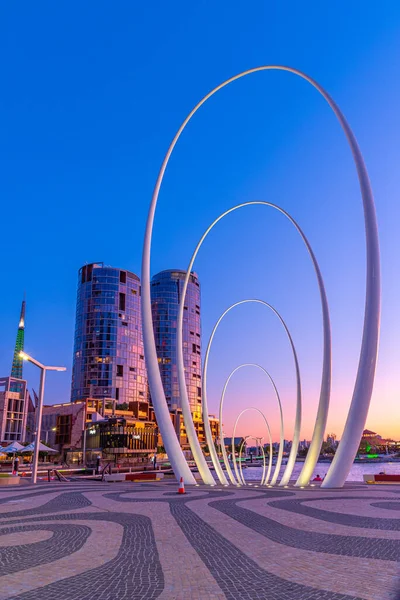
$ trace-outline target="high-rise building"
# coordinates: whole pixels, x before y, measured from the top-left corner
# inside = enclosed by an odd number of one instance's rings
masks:
[[[20,356],[20,354],[24,349],[24,341],[25,319],[25,307],[26,303],[23,299],[22,303],[19,323],[16,342],[14,351],[13,360],[12,366],[11,377],[18,379],[22,379],[23,373],[23,360]]]
[[[29,411],[33,411],[33,407],[27,387],[27,382],[22,379],[23,373],[23,361],[19,353],[24,350],[25,308],[25,299],[22,304],[12,364],[11,377],[4,377],[0,378],[0,442],[8,444],[13,441],[24,442],[27,435],[27,419]]]
[[[102,263],[87,264],[79,270],[72,380],[71,401],[83,400],[89,398],[107,400],[130,408],[138,418],[148,419],[148,388],[144,357],[141,321],[140,301],[141,290],[139,277],[131,272],[106,266]]]
[[[180,400],[176,356],[176,342],[178,306],[180,301],[186,272],[181,270],[165,270],[153,276],[151,283],[151,294],[153,325],[158,359],[162,381],[168,406],[173,411],[180,408]],[[201,408],[201,333],[200,310],[200,284],[196,273],[192,272],[190,276],[184,306],[183,329],[183,347],[186,382],[189,401],[192,413],[199,413]]]

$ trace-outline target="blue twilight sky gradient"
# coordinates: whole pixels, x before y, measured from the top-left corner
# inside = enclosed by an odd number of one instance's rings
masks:
[[[68,366],[68,373],[48,375],[46,402],[69,401],[77,272],[84,262],[100,261],[139,273],[145,221],[153,187],[162,158],[181,121],[202,96],[221,81],[245,69],[262,64],[287,64],[303,70],[323,84],[340,106],[357,136],[369,170],[376,201],[381,241],[383,290],[381,350],[368,427],[399,440],[400,339],[400,257],[399,150],[400,128],[400,4],[394,0],[384,2],[235,2],[166,2],[2,3],[0,10],[1,92],[0,96],[1,240],[0,375],[9,375],[21,300],[25,290],[27,301],[26,349],[41,361]],[[270,72],[249,76],[220,92],[198,112],[180,140],[168,168],[155,221],[152,273],[168,268],[186,268],[195,243],[213,218],[235,203],[257,198],[280,204],[298,220],[314,248],[326,282],[333,328],[333,393],[328,428],[340,436],[352,393],[361,338],[365,279],[365,256],[362,207],[356,173],[343,133],[326,103],[307,83],[288,73]],[[229,216],[211,233],[195,265],[202,284],[203,349],[216,319],[229,304],[247,297],[259,297],[275,305],[287,321],[298,349],[304,383],[304,415],[302,437],[310,439],[319,392],[321,361],[321,313],[316,282],[309,258],[296,231],[280,214],[264,207],[249,207]],[[223,383],[231,370],[241,362],[258,362],[271,372],[282,395],[287,423],[285,437],[292,437],[295,397],[293,364],[288,343],[275,317],[259,305],[236,308],[222,324],[211,355],[209,395],[211,413],[216,411]],[[278,413],[270,387],[261,372],[248,368],[235,375],[228,390],[224,428],[228,434],[240,408],[252,405],[265,409],[276,439],[278,432]],[[240,433],[265,435],[259,416],[250,412],[244,417]],[[38,387],[38,373],[30,365],[24,370],[31,386]]]

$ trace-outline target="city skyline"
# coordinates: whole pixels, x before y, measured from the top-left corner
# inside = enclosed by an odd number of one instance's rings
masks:
[[[48,355],[69,368],[67,374],[48,382],[46,403],[67,401],[71,373],[76,269],[100,255],[107,262],[139,273],[145,214],[159,162],[182,117],[214,83],[254,63],[270,58],[268,41],[258,42],[242,56],[234,51],[233,60],[223,53],[215,64],[203,68],[200,53],[191,50],[188,57],[178,57],[178,43],[169,50],[181,69],[194,60],[196,75],[186,72],[186,83],[175,78],[171,68],[157,69],[158,83],[152,82],[139,67],[132,73],[126,61],[115,72],[115,89],[111,95],[92,74],[83,86],[81,103],[77,106],[70,95],[61,99],[45,86],[54,110],[46,116],[41,93],[18,126],[16,111],[6,102],[5,113],[16,131],[16,142],[5,141],[7,216],[15,220],[18,200],[26,198],[21,218],[28,235],[19,248],[12,247],[21,266],[21,278],[4,297],[1,315],[0,375],[9,375],[19,307],[25,287],[27,294],[26,350],[46,361]],[[325,106],[305,87],[282,74],[267,74],[239,84],[209,104],[188,129],[169,168],[156,217],[156,245],[151,273],[174,267],[184,269],[204,226],[235,201],[258,199],[276,201],[293,214],[310,239],[323,272],[332,313],[333,353],[333,392],[327,428],[341,435],[355,377],[362,326],[365,258],[359,192],[344,138]],[[397,235],[400,212],[396,204],[399,121],[396,110],[400,85],[392,76],[400,57],[396,25],[367,8],[358,33],[336,21],[336,36],[325,38],[325,56],[315,57],[316,43],[308,50],[300,45],[301,35],[291,26],[295,41],[277,57],[314,75],[334,96],[358,138],[372,177],[381,239],[383,277],[382,335],[376,382],[366,427],[395,439],[400,412],[397,399],[400,388],[399,363],[400,318],[396,306],[400,291]],[[206,341],[216,317],[232,302],[252,295],[274,304],[288,321],[297,345],[304,384],[305,410],[301,438],[310,438],[317,404],[320,379],[321,317],[313,275],[297,238],[279,217],[252,207],[239,216],[232,216],[206,244],[194,266],[202,282],[203,334]],[[295,401],[293,365],[282,333],[262,310],[245,307],[221,328],[210,363],[210,412],[216,412],[224,379],[239,362],[258,362],[274,374],[284,404],[287,438],[291,436]],[[255,404],[267,412],[275,440],[278,436],[278,419],[267,383],[257,373],[238,375],[227,398],[228,428],[241,408]],[[104,210],[112,207],[116,222],[93,218],[93,235],[72,249],[71,237],[80,235],[75,212],[83,211],[83,221],[90,216],[83,200],[92,195]],[[122,115],[107,121],[103,140],[96,136],[96,125],[111,100],[118,101]],[[123,233],[124,216],[111,201],[114,197],[134,210],[134,223]],[[128,82],[128,72],[138,84],[145,81],[153,100],[133,99],[135,85]],[[118,244],[109,247],[104,224],[122,231]],[[34,213],[27,200],[38,201],[45,218],[30,225]],[[154,100],[171,77],[175,84],[168,98]],[[252,425],[244,419],[243,431],[264,435],[261,424]],[[41,126],[54,126],[54,138],[38,139]],[[156,56],[147,45],[146,67],[156,66]],[[30,184],[14,180],[17,168],[26,172]],[[30,388],[35,387],[36,372],[25,366]],[[98,91],[98,106],[91,118],[93,95],[90,84]],[[5,252],[4,274],[12,277],[10,256]],[[128,116],[127,135],[114,133]],[[83,50],[87,43],[79,29],[78,44]],[[44,69],[48,73],[53,61],[47,56]],[[375,84],[371,91],[370,67],[374,70]],[[38,173],[27,164],[34,158]],[[42,57],[40,45],[33,54]],[[11,248],[6,232],[5,249]],[[152,120],[156,120],[155,134],[151,130]],[[53,275],[62,263],[62,274]],[[211,44],[205,56],[213,54]]]

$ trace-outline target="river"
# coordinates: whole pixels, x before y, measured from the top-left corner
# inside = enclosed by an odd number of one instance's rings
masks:
[[[366,464],[354,463],[347,478],[347,481],[363,481],[363,474],[377,474],[383,471],[388,474],[400,474],[400,463],[395,463],[383,462],[381,463],[372,463]],[[251,481],[258,481],[261,479],[262,471],[262,467],[251,467],[242,469],[246,480]],[[326,474],[331,463],[322,462],[318,462],[314,472],[313,477],[318,474],[323,478]],[[293,472],[292,479],[296,479],[300,472],[304,463],[305,462],[296,462]],[[281,469],[281,474],[283,473],[284,467],[283,465]],[[274,465],[272,468],[272,474],[274,471]]]

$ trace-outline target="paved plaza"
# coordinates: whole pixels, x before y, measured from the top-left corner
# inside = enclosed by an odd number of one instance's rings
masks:
[[[189,488],[185,496],[178,496],[176,483],[106,483],[82,481],[41,483],[35,487],[27,484],[0,491],[0,599],[39,600],[100,600],[157,599],[301,600],[400,599],[400,486],[368,486],[353,483],[340,490],[246,487],[241,489],[203,486]]]

